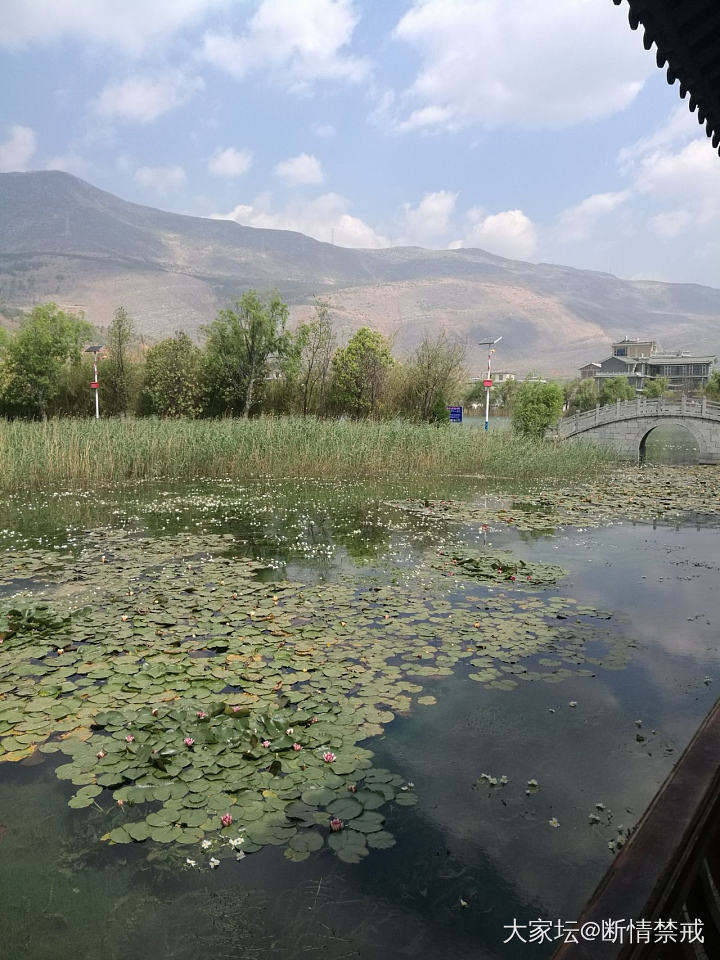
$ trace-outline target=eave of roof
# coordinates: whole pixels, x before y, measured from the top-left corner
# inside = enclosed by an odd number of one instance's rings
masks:
[[[660,363],[664,364],[681,365],[699,363],[711,363],[715,361],[716,357],[712,356],[688,356],[666,355],[656,355],[649,357],[638,358],[648,363],[654,365]]]
[[[660,69],[667,64],[667,79],[669,84],[680,83],[679,92],[683,99],[690,93],[689,106],[691,111],[697,110],[698,122],[704,125],[715,149],[720,148],[720,5],[717,0],[651,0],[627,0],[629,7],[629,22],[634,31],[642,23],[644,29],[643,44],[648,50],[654,42],[657,48],[656,61]],[[617,6],[623,0],[612,0]]]

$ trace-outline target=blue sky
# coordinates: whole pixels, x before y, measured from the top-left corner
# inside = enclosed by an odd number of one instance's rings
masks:
[[[413,244],[437,248],[476,246],[504,256],[609,271],[620,276],[720,285],[720,159],[686,106],[627,23],[627,7],[607,0],[287,0],[28,0],[10,3],[0,5],[0,170],[63,169],[128,200],[194,215],[231,217],[247,225],[293,229],[346,246]]]

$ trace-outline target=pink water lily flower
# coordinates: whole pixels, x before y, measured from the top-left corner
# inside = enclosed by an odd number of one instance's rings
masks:
[[[100,750],[96,755],[98,759],[103,759],[106,755],[106,751],[102,750]]]
[[[333,763],[336,759],[336,755],[332,752],[328,751],[323,754],[323,758],[324,762],[329,763]]]
[[[298,743],[293,743],[292,748],[293,750],[297,752],[303,750],[302,746]]]
[[[241,706],[239,705],[233,705],[231,708],[234,713],[236,713],[240,711],[241,710]]]
[[[271,743],[269,740],[263,740],[262,742],[261,740],[261,745],[266,748],[270,747]]]
[[[343,821],[338,818],[334,818],[330,820],[330,829],[334,832],[338,832],[342,830],[343,826]]]
[[[195,743],[194,739],[190,737],[186,737],[183,742],[186,747],[192,747]]]
[[[230,813],[226,813],[222,815],[221,820],[223,826],[226,827],[231,825],[233,821],[233,817]]]
[[[315,716],[311,718],[310,723],[313,724],[319,722],[319,718],[316,716]]]
[[[133,743],[135,739],[136,738],[132,735],[130,734],[125,737],[126,742],[129,743]]]
[[[207,715],[204,711],[197,711],[196,715],[198,719],[204,719],[208,716]]]

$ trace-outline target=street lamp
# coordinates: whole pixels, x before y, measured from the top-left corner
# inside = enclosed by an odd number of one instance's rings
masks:
[[[98,369],[98,355],[103,348],[103,345],[93,345],[86,348],[84,352],[93,354],[94,378],[91,387],[95,392],[95,416],[96,420],[99,419],[99,392]]]
[[[486,393],[485,418],[485,431],[489,430],[490,391],[492,386],[491,373],[491,360],[492,356],[495,352],[494,346],[503,338],[501,336],[493,340],[479,341],[479,345],[484,346],[488,346],[488,353],[487,376],[484,382]]]

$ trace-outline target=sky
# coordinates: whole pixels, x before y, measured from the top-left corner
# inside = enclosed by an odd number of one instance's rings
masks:
[[[610,272],[622,277],[720,285],[720,159],[688,107],[655,64],[655,49],[644,51],[641,33],[629,30],[626,5],[606,0],[282,0],[0,0],[0,171],[56,169],[72,173],[127,200],[185,214],[226,217],[250,226],[290,229],[347,247],[415,245],[436,248],[478,247],[502,256]]]

